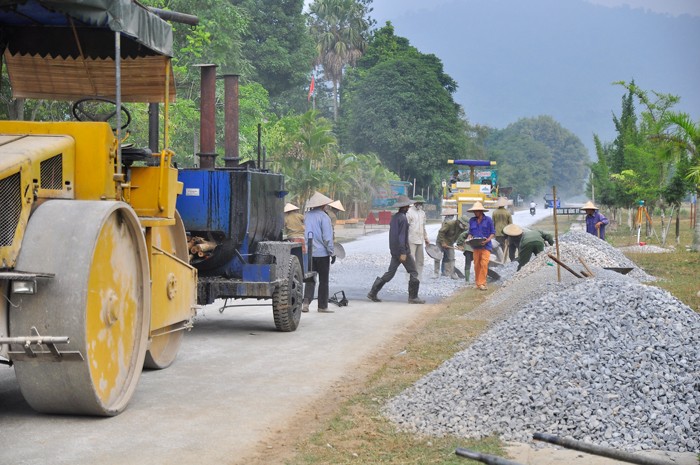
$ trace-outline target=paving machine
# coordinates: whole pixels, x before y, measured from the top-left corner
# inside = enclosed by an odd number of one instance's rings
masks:
[[[166,149],[159,152],[122,147],[131,116],[121,102],[165,102],[165,110],[174,96],[171,61],[172,27],[152,11],[133,1],[0,1],[0,43],[14,98],[74,101],[72,111],[78,122],[0,121],[0,363],[13,365],[21,392],[28,403],[39,412],[112,416],[121,412],[129,403],[143,367],[165,368],[175,360],[185,330],[191,327],[196,307],[196,268],[190,265],[184,225],[174,206],[183,186],[171,161],[173,153]]]
[[[460,160],[448,160],[447,163],[454,166],[450,173],[450,178],[442,182],[443,192],[442,209],[457,210],[458,217],[466,214],[468,209],[477,201],[482,203],[486,209],[495,209],[502,193],[499,192],[498,175],[495,161],[462,159]],[[513,209],[513,201],[506,198],[506,206],[511,212]]]

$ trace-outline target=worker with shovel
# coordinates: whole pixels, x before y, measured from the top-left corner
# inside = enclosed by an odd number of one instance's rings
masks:
[[[518,253],[518,261],[519,265],[517,271],[530,261],[532,255],[536,255],[544,251],[545,241],[550,246],[554,244],[554,237],[549,233],[539,230],[526,230],[515,224],[510,224],[503,229],[504,233],[511,237],[520,237],[520,243]]]

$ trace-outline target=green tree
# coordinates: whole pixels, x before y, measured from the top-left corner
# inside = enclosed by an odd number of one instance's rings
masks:
[[[694,122],[687,113],[667,112],[660,122],[665,131],[654,137],[671,143],[680,149],[681,158],[679,166],[678,172],[682,174],[682,179],[691,182],[690,188],[695,190],[696,198],[700,198],[700,121]],[[694,228],[693,249],[700,252],[700,221],[696,216],[696,221]],[[681,183],[678,179],[676,182]]]
[[[252,72],[245,78],[258,82],[268,91],[271,103],[278,114],[283,114],[289,107],[300,108],[307,103],[304,87],[308,85],[309,75],[315,56],[315,45],[306,25],[306,18],[302,13],[304,0],[231,0],[231,3],[242,9],[248,25],[243,35],[242,52],[248,62],[252,64]]]
[[[339,104],[338,93],[346,66],[354,66],[357,60],[361,57],[366,45],[371,23],[368,15],[370,11],[369,5],[372,1],[346,0],[315,0],[309,7],[310,15],[310,31],[316,43],[316,54],[315,65],[320,65],[326,78],[332,83],[333,97],[333,119],[337,121]]]
[[[499,168],[499,184],[503,187],[513,187],[515,193],[525,197],[534,197],[550,191],[552,185],[557,186],[558,195],[564,197],[575,196],[581,194],[588,167],[587,162],[588,156],[585,148],[579,138],[563,127],[550,116],[541,116],[536,118],[523,118],[501,130],[491,130],[485,140],[485,145],[489,159],[497,161]]]

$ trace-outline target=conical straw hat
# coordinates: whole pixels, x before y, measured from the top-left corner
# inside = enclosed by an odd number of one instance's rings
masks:
[[[506,198],[504,197],[499,197],[497,202],[496,205],[498,207],[503,207],[507,206],[508,202]]]
[[[334,208],[340,211],[345,211],[345,210],[340,200],[336,200],[329,204],[329,206]]]
[[[589,209],[598,210],[598,206],[597,208],[591,201],[589,201],[580,209],[587,210]]]
[[[333,200],[326,196],[316,191],[312,196],[307,202],[306,207],[310,209],[318,207],[327,205],[333,202]]]
[[[299,207],[298,207],[291,203],[287,203],[284,207],[284,213],[291,212],[289,211],[299,210]]]
[[[474,204],[468,211],[487,211],[484,207],[482,203],[477,201]]]
[[[523,232],[522,228],[516,224],[509,224],[503,228],[503,233],[509,236],[518,236],[522,234]]]

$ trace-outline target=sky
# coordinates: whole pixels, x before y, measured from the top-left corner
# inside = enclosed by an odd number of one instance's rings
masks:
[[[679,15],[686,14],[700,17],[700,0],[585,0],[591,3],[613,8],[614,7],[627,6],[631,8],[637,8],[673,15]],[[413,10],[425,9],[427,4],[429,9],[433,9],[449,1],[450,0],[374,0],[374,7],[384,10],[385,6],[389,6],[394,13],[400,14]],[[305,4],[307,7],[313,0],[305,0]]]
[[[685,14],[700,17],[700,0],[585,0],[587,2],[612,8],[624,6],[631,8],[636,8],[675,16]],[[390,11],[397,15],[412,11],[425,9],[432,10],[452,0],[374,0],[373,5],[376,11],[384,13]],[[307,6],[312,0],[304,0]]]
[[[407,38],[422,53],[433,54],[442,61],[445,70],[459,85],[453,99],[464,108],[466,116],[471,123],[502,129],[519,119],[548,115],[579,137],[588,150],[590,158],[595,159],[594,135],[606,144],[616,137],[612,116],[619,114],[625,89],[613,82],[634,80],[641,89],[680,96],[682,100],[673,110],[687,112],[694,120],[700,118],[700,56],[693,50],[700,41],[700,0],[374,0],[372,16],[380,27],[390,20],[397,35]]]

